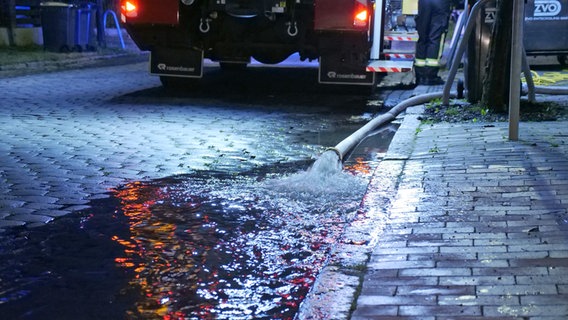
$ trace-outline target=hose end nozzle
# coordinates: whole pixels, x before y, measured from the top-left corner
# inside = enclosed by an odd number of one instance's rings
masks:
[[[330,147],[325,150],[326,152],[329,151],[330,151],[334,152],[337,156],[338,157],[338,161],[341,163],[343,162],[343,158],[341,153],[337,148],[333,147]]]

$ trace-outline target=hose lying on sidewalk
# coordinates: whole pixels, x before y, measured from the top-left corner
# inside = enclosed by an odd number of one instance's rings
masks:
[[[329,150],[336,153],[342,163],[349,153],[354,148],[374,130],[391,122],[402,112],[406,110],[409,107],[427,103],[434,99],[437,99],[447,97],[455,98],[457,95],[456,91],[448,93],[444,92],[433,92],[415,96],[401,102],[386,113],[379,116],[373,119],[338,144]],[[533,86],[534,93],[556,95],[568,95],[568,87],[548,86]],[[522,90],[526,92],[528,86],[524,85]]]
[[[430,102],[431,100],[441,98],[444,92],[434,92],[415,96],[405,100],[399,103],[386,113],[379,116],[373,119],[338,144],[329,150],[336,153],[339,157],[339,161],[343,162],[343,161],[349,153],[354,148],[374,130],[393,121],[398,115],[409,107]],[[450,94],[455,97],[456,93]]]

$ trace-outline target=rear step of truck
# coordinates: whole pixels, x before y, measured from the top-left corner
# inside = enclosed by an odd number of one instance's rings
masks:
[[[383,37],[383,41],[386,48],[381,52],[385,60],[371,60],[367,66],[366,71],[373,72],[385,72],[389,73],[394,72],[412,72],[415,49],[415,43],[418,39],[418,36],[416,32],[387,31]]]

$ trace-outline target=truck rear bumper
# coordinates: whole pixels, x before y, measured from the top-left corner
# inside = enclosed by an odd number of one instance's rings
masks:
[[[125,27],[132,39],[141,50],[148,51],[153,50],[153,48],[162,47],[182,47],[187,46],[188,42],[189,34],[183,31],[179,26],[159,25],[135,24],[126,24]]]

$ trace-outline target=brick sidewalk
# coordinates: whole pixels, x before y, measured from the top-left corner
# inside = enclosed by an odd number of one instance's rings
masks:
[[[383,162],[400,165],[401,173],[396,195],[385,209],[385,226],[374,235],[378,240],[372,251],[353,319],[473,319],[484,318],[507,319],[568,319],[568,145],[565,140],[568,122],[542,122],[537,123],[521,123],[519,142],[512,142],[507,139],[507,124],[450,124],[422,125],[418,131],[412,152],[405,156],[395,149]],[[365,201],[378,203],[384,195],[380,184],[385,173],[378,170]]]

